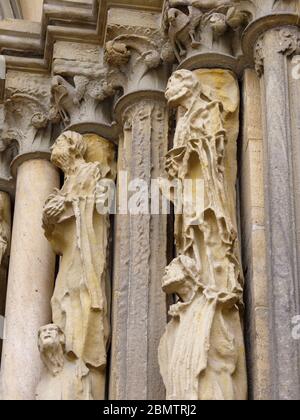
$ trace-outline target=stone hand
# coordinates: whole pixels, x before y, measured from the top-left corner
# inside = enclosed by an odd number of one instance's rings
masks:
[[[51,223],[55,222],[60,215],[64,210],[65,206],[65,197],[60,195],[54,194],[53,195],[49,197],[48,201],[45,206],[43,218],[44,224]]]

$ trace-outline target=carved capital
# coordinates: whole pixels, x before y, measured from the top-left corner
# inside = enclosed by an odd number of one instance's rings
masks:
[[[0,145],[2,156],[9,156],[9,158],[13,158],[17,156],[49,153],[49,148],[51,140],[51,128],[49,122],[50,100],[50,83],[48,78],[44,76],[18,72],[10,72],[7,76],[5,91],[4,107],[3,111],[4,117],[3,127]]]
[[[105,54],[105,60],[107,64],[118,72],[117,82],[126,94],[139,90],[152,88],[157,89],[164,89],[167,79],[166,72],[163,65],[165,63],[172,63],[175,59],[169,43],[162,35],[160,31],[147,28],[114,25],[108,28],[108,33]]]
[[[164,28],[166,35],[169,39],[179,64],[187,58],[196,54],[213,53],[233,55],[237,55],[239,48],[240,36],[242,31],[252,18],[252,14],[249,8],[245,7],[245,2],[233,2],[230,0],[210,0],[206,1],[194,0],[167,0],[164,12]]]
[[[54,76],[52,80],[52,104],[51,117],[54,122],[61,122],[64,128],[75,129],[82,132],[91,131],[112,137],[112,118],[111,114],[112,106],[112,99],[116,92],[118,84],[115,71],[96,63],[57,59],[54,63]]]

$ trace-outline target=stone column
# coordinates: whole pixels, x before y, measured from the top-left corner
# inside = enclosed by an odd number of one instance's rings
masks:
[[[239,165],[241,225],[243,264],[245,276],[246,335],[245,333],[249,379],[249,398],[255,400],[270,400],[270,371],[269,354],[270,350],[269,335],[269,314],[268,281],[266,262],[266,227],[265,220],[263,138],[261,95],[259,79],[253,69],[246,69],[244,74],[243,87],[243,129],[239,157],[240,165]]]
[[[300,315],[300,303],[299,286],[300,264],[299,252],[300,204],[299,195],[300,181],[298,172],[300,157],[298,144],[300,109],[298,100],[299,90],[298,82],[294,81],[294,75],[291,59],[299,47],[299,31],[291,26],[270,30],[261,36],[256,45],[256,68],[261,77],[262,97],[262,106],[264,118],[264,144],[266,219],[267,246],[268,292],[270,311],[270,322],[269,326],[270,340],[271,398],[277,400],[295,400],[299,398],[300,392],[300,383],[299,360],[300,343],[293,338],[293,317]]]
[[[151,29],[133,28],[131,33],[127,27],[121,28],[119,36],[114,38],[115,28],[108,28],[108,39],[105,57],[115,75],[115,80],[123,90],[123,95],[115,106],[115,113],[123,130],[119,142],[118,183],[119,207],[115,222],[114,253],[112,327],[112,348],[109,399],[138,400],[164,399],[165,392],[158,365],[158,345],[167,321],[167,312],[166,299],[161,289],[161,281],[167,262],[167,215],[151,214],[151,206],[155,206],[155,197],[150,198],[151,188],[151,179],[156,179],[164,174],[164,159],[168,146],[168,114],[164,97],[164,93],[167,77],[166,68],[162,63],[162,44],[160,34]],[[137,202],[135,212],[127,215],[128,203],[142,193],[137,185],[130,182],[142,182],[142,188],[146,195]],[[127,184],[129,188],[127,197]]]
[[[41,225],[41,217],[45,200],[55,187],[59,187],[59,176],[55,168],[47,160],[38,159],[25,161],[18,169],[15,210],[14,215],[8,285],[6,304],[6,338],[3,345],[2,366],[3,394],[5,399],[29,400],[33,399],[42,366],[37,345],[37,332],[41,325],[45,325],[51,321],[50,301],[52,295],[55,264],[55,256],[44,235]]]
[[[37,332],[40,326],[51,321],[50,299],[53,288],[55,265],[55,257],[44,235],[42,228],[42,211],[46,198],[55,188],[59,187],[59,174],[49,161],[50,129],[48,121],[50,94],[50,82],[47,77],[28,73],[8,72],[5,93],[5,116],[2,142],[11,151],[14,159],[10,168],[16,179],[16,189],[11,251],[6,304],[6,335],[3,346],[1,372],[3,399],[33,400],[42,365],[37,346]]]
[[[115,231],[115,254],[113,292],[113,336],[110,399],[156,399],[164,397],[164,389],[159,371],[157,352],[159,341],[165,327],[167,318],[166,300],[161,290],[161,281],[167,261],[167,215],[151,214],[152,200],[146,196],[146,200],[139,203],[136,214],[118,214],[116,218]],[[118,110],[124,122],[124,134],[120,137],[119,152],[119,176],[126,175],[128,183],[135,180],[141,180],[145,189],[151,194],[151,179],[156,179],[163,174],[164,157],[167,151],[168,115],[163,95],[158,93],[151,100],[149,91],[138,98],[132,97],[119,104]],[[119,204],[126,203],[126,180],[119,179],[118,189],[120,197]],[[139,189],[129,191],[128,200],[132,199]]]

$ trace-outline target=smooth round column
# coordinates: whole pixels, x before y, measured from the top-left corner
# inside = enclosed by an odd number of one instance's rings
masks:
[[[39,328],[51,321],[50,301],[53,289],[55,266],[55,256],[50,245],[44,236],[42,225],[42,212],[45,201],[54,188],[59,186],[59,174],[52,164],[45,159],[27,160],[19,166],[17,176],[16,197],[13,226],[6,306],[6,337],[3,343],[1,379],[2,383],[3,400],[29,400],[34,399],[36,386],[40,376],[42,365],[37,345],[37,333]]]

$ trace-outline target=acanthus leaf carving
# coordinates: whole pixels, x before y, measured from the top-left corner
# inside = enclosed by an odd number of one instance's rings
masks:
[[[42,152],[49,152],[50,140],[50,87],[49,78],[36,75],[20,74],[17,72],[13,72],[8,75],[5,92],[4,109],[4,120],[2,136],[2,148],[16,148],[19,155],[27,153]]]

